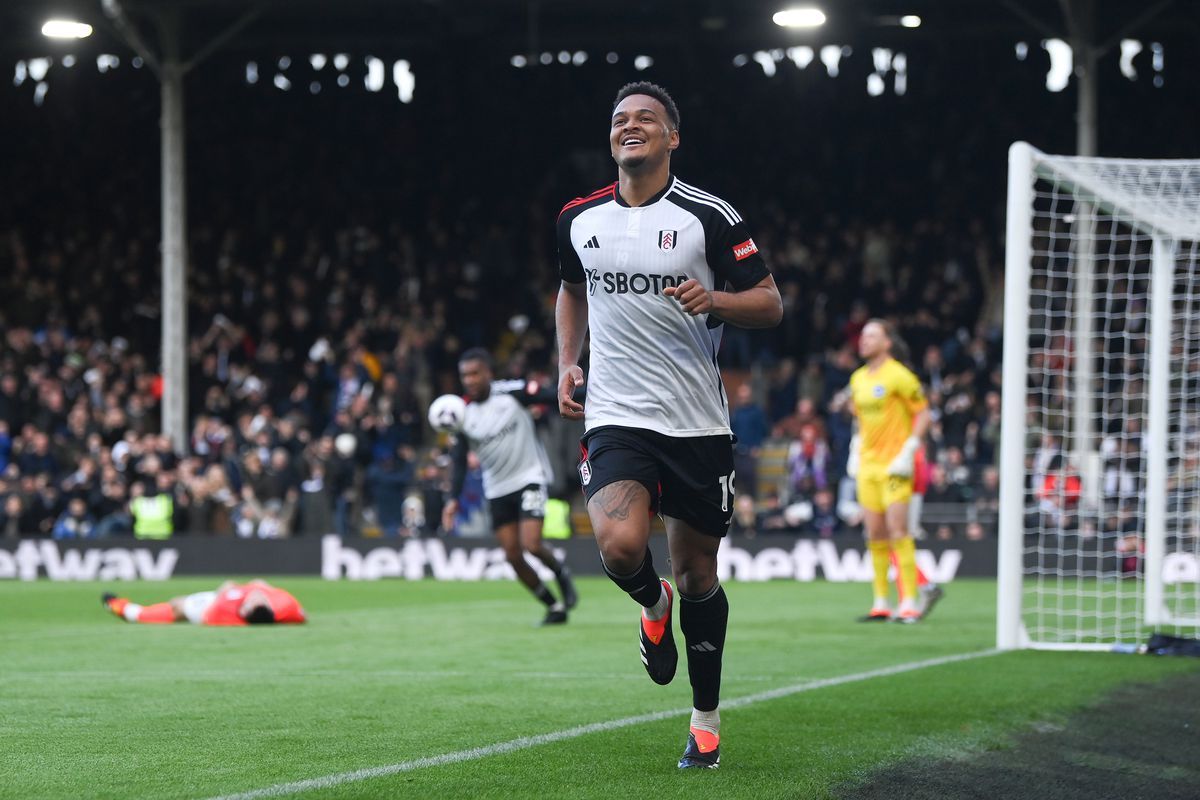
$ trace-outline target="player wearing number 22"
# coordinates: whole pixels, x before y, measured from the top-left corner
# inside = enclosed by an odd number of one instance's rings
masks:
[[[474,451],[482,466],[483,490],[488,500],[494,532],[520,582],[548,609],[541,624],[563,624],[578,598],[567,566],[556,558],[543,541],[542,530],[551,468],[525,405],[554,403],[554,391],[539,391],[537,385],[520,380],[494,381],[491,355],[480,347],[463,352],[458,367],[467,402],[461,431],[456,435],[451,452],[451,494],[443,510],[443,529],[452,530],[466,476],[469,450]],[[554,574],[562,598],[556,598],[527,561],[525,553],[533,555]]]
[[[753,328],[775,326],[783,316],[779,292],[743,220],[728,202],[682,182],[670,173],[670,155],[680,144],[679,111],[667,91],[643,81],[621,88],[610,118],[609,145],[618,169],[618,182],[565,205],[557,224],[561,282],[556,311],[560,377],[558,399],[562,416],[585,421],[580,476],[604,568],[613,581],[643,607],[638,626],[642,660],[651,679],[662,685],[673,680],[678,658],[670,621],[677,598],[693,697],[693,714],[681,767],[715,767],[719,762],[719,689],[729,604],[717,578],[717,550],[732,518],[734,479],[727,399],[716,359],[724,323]],[[649,548],[650,514],[656,510],[664,518],[675,587],[658,576]],[[574,395],[585,379],[579,360],[590,327],[590,361],[585,402]]]

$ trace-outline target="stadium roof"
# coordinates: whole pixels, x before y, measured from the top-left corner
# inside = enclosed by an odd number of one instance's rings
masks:
[[[1128,34],[1166,39],[1200,36],[1200,4],[1183,0],[1162,0],[1137,5],[1121,0],[953,0],[643,0],[639,3],[616,0],[119,0],[121,6],[154,47],[155,16],[173,13],[180,15],[184,54],[193,53],[248,14],[254,15],[224,47],[235,51],[273,46],[371,47],[400,46],[419,51],[435,49],[457,42],[507,46],[515,52],[532,52],[541,48],[636,46],[758,48],[817,41],[855,41],[867,35],[882,46],[893,40],[924,40],[1068,37],[1067,10],[1094,9],[1095,41],[1104,43]],[[102,0],[7,0],[0,11],[0,51],[22,56],[44,51],[49,43],[39,32],[48,17],[76,18],[94,25],[95,33],[83,48],[97,51],[125,46],[102,6]],[[826,25],[814,31],[785,30],[771,23],[772,14],[783,7],[806,5],[821,6],[829,17]],[[923,24],[914,29],[900,27],[901,15],[919,15]]]

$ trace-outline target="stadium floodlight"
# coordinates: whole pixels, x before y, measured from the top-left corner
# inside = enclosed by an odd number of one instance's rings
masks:
[[[792,28],[818,28],[826,22],[826,15],[817,7],[799,7],[780,10],[773,15],[772,19],[775,24],[781,27]]]
[[[916,15],[905,15],[900,18],[900,23],[902,27],[909,28],[916,28],[920,27],[922,20],[920,16]]]
[[[1200,621],[1200,280],[1200,160],[1142,160],[1053,156],[1019,142],[1010,149],[1005,284],[997,643],[1000,648],[1101,649],[1142,644],[1152,631],[1194,637]]]
[[[1061,39],[1053,38],[1042,41],[1043,46],[1050,56],[1050,67],[1046,76],[1046,88],[1052,92],[1060,92],[1065,89],[1073,71],[1073,50],[1070,44]]]
[[[81,39],[89,37],[93,31],[92,25],[74,20],[58,19],[52,19],[45,22],[41,29],[41,33],[48,38],[57,39]]]
[[[1137,79],[1137,70],[1133,63],[1134,58],[1142,51],[1143,47],[1141,41],[1130,39],[1122,39],[1120,43],[1120,50],[1121,54],[1119,64],[1120,71],[1127,78],[1132,81]]]

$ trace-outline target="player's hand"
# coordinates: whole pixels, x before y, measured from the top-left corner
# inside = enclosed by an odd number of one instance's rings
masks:
[[[713,306],[712,294],[698,281],[692,277],[677,286],[668,286],[663,291],[664,295],[672,297],[679,302],[683,311],[693,316],[709,312]]]
[[[459,502],[456,500],[449,500],[444,506],[442,512],[442,530],[448,533],[453,531],[455,520],[459,510]]]
[[[584,374],[581,368],[576,365],[564,371],[560,378],[558,389],[558,402],[560,415],[566,419],[579,420],[584,418],[584,408],[582,404],[574,400],[573,396],[576,389],[584,385],[585,381]]]
[[[920,445],[920,440],[913,435],[906,440],[900,452],[888,466],[887,473],[888,477],[911,478],[914,472],[915,454]]]

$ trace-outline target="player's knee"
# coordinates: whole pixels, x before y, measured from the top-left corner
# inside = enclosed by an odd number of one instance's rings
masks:
[[[644,543],[630,541],[615,537],[606,537],[598,542],[601,556],[606,567],[611,571],[618,574],[632,574],[640,568],[646,556],[646,548]]]
[[[708,593],[716,583],[716,568],[715,560],[700,559],[696,560],[676,560],[672,562],[675,582],[679,592],[684,595],[691,596],[700,596]]]
[[[503,549],[506,559],[510,564],[515,565],[519,562],[523,561],[523,548],[518,544],[514,543],[504,545]]]

